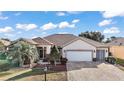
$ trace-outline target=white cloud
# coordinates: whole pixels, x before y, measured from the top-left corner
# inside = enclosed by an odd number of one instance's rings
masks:
[[[52,23],[53,22],[48,22],[50,23],[45,24],[39,28],[43,29],[41,30],[48,30],[52,29],[57,28],[57,25]]]
[[[65,12],[57,12],[56,15],[59,16],[65,16]]]
[[[67,11],[67,13],[72,14],[79,14],[83,12],[79,11]]]
[[[11,27],[7,26],[3,28],[0,28],[0,33],[8,33],[13,31],[15,30]]]
[[[22,15],[20,14],[22,13],[18,12],[13,15],[17,16]]]
[[[118,16],[124,16],[124,11],[104,11],[106,12],[102,12],[103,17],[106,18],[110,18]]]
[[[79,11],[59,11],[61,12],[57,12],[56,15],[59,16],[63,16],[71,14],[79,14],[83,12]]]
[[[20,31],[18,32],[17,33],[17,34],[21,34],[23,32]]]
[[[8,33],[7,33],[3,35],[9,37],[14,37],[16,35]]]
[[[63,28],[74,28],[76,23],[80,21],[79,19],[75,19],[71,22],[73,23],[70,23],[66,21],[65,21],[55,24],[51,22],[48,23],[41,26],[40,29],[44,31],[44,30],[48,30],[58,28],[62,29]]]
[[[38,26],[35,24],[16,24],[16,28],[18,29],[25,30],[27,31],[36,29]]]
[[[0,20],[5,20],[9,18],[7,16],[3,16],[2,12],[0,12]]]
[[[5,16],[0,16],[0,20],[5,20],[9,18]]]
[[[68,34],[70,32],[60,32],[57,34]]]
[[[112,24],[112,20],[110,19],[108,20],[104,20],[97,25],[102,26],[106,26],[107,25]]]
[[[58,26],[60,28],[64,28],[68,27],[69,28],[74,28],[75,26],[75,24],[71,24],[66,21],[62,22],[60,22]]]
[[[106,28],[103,32],[103,33],[110,34],[115,34],[120,33],[120,31],[118,27],[112,27],[110,28]]]
[[[75,19],[71,22],[74,23],[78,23],[80,20],[79,19]]]
[[[32,36],[31,39],[39,37],[37,36]]]

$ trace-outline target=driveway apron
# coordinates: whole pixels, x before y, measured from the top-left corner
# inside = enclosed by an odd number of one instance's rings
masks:
[[[124,71],[121,70],[117,67],[113,65],[105,63],[97,62],[68,62],[66,66],[67,66],[67,79],[70,81],[86,81],[84,80],[89,81],[113,81],[124,80]]]

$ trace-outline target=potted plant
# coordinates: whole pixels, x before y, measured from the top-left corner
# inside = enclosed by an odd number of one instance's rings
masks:
[[[60,60],[62,65],[66,65],[67,61],[68,61],[67,58],[60,57],[62,58]]]

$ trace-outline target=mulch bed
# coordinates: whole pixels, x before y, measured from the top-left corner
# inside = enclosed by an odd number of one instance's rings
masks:
[[[56,66],[54,65],[48,64],[42,65],[44,64],[38,64],[34,67],[43,68],[46,66],[48,67],[48,70],[59,71],[67,71],[66,66],[66,65],[57,64]]]

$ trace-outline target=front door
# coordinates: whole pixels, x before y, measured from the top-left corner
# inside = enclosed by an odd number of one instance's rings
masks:
[[[41,48],[40,47],[39,52],[40,59],[43,59],[43,48]]]
[[[96,55],[97,61],[104,61],[105,59],[105,50],[97,50]]]
[[[40,47],[38,48],[39,54],[40,59],[44,59],[46,56],[46,47]]]

